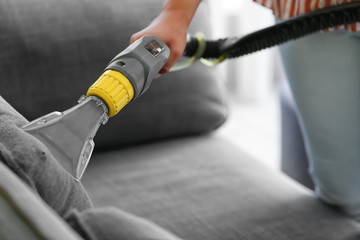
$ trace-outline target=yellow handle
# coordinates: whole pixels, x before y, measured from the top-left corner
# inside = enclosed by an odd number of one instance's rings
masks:
[[[109,112],[108,111],[108,116],[111,117],[117,114],[125,105],[129,103],[134,96],[134,89],[130,81],[121,73],[117,71],[113,70],[106,70],[92,86],[88,90],[86,96],[94,95],[99,97],[107,104]]]

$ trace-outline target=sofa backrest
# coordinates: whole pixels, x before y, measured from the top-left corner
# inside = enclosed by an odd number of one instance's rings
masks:
[[[146,0],[108,0],[104,1],[90,0],[64,0],[60,1],[50,0],[0,0],[0,94],[23,115],[29,120],[36,118],[53,111],[63,111],[75,105],[78,99],[97,78],[111,59],[128,45],[130,36],[150,23],[153,18],[160,12],[163,0]],[[159,139],[192,134],[206,133],[220,126],[227,117],[226,88],[224,81],[217,70],[197,64],[186,71],[170,73],[154,81],[147,93],[127,106],[115,117],[100,129],[95,139],[98,149],[116,147]],[[202,4],[191,27],[191,33],[198,31],[209,33],[210,28],[205,3]]]

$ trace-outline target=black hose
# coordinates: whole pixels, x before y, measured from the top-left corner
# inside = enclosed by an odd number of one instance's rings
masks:
[[[280,44],[326,29],[345,24],[360,22],[360,1],[356,2],[348,3],[329,7],[311,12],[282,22],[273,26],[260,30],[240,38],[229,38],[210,41],[206,40],[206,48],[201,58],[214,59],[226,54],[228,58],[235,58]],[[184,52],[184,56],[190,57],[194,55],[198,46],[198,40],[192,37],[188,43]]]

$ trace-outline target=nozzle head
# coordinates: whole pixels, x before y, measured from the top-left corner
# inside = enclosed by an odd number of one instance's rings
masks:
[[[62,167],[70,173],[76,180],[80,180],[88,164],[95,145],[93,139],[99,127],[107,122],[108,118],[107,112],[107,108],[101,99],[94,96],[86,98],[84,97],[80,99],[78,104],[71,108],[63,112],[53,112],[37,119],[23,126],[23,130],[27,132],[40,141],[48,148],[50,152]]]

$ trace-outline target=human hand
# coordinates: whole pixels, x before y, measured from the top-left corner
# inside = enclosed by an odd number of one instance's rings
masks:
[[[138,39],[146,35],[151,35],[156,37],[162,40],[170,49],[170,55],[168,61],[160,71],[159,73],[162,74],[169,72],[171,68],[178,60],[182,55],[186,46],[187,28],[188,26],[178,14],[163,11],[158,17],[153,20],[149,26],[142,30],[132,35],[130,39],[130,43],[132,43]]]

